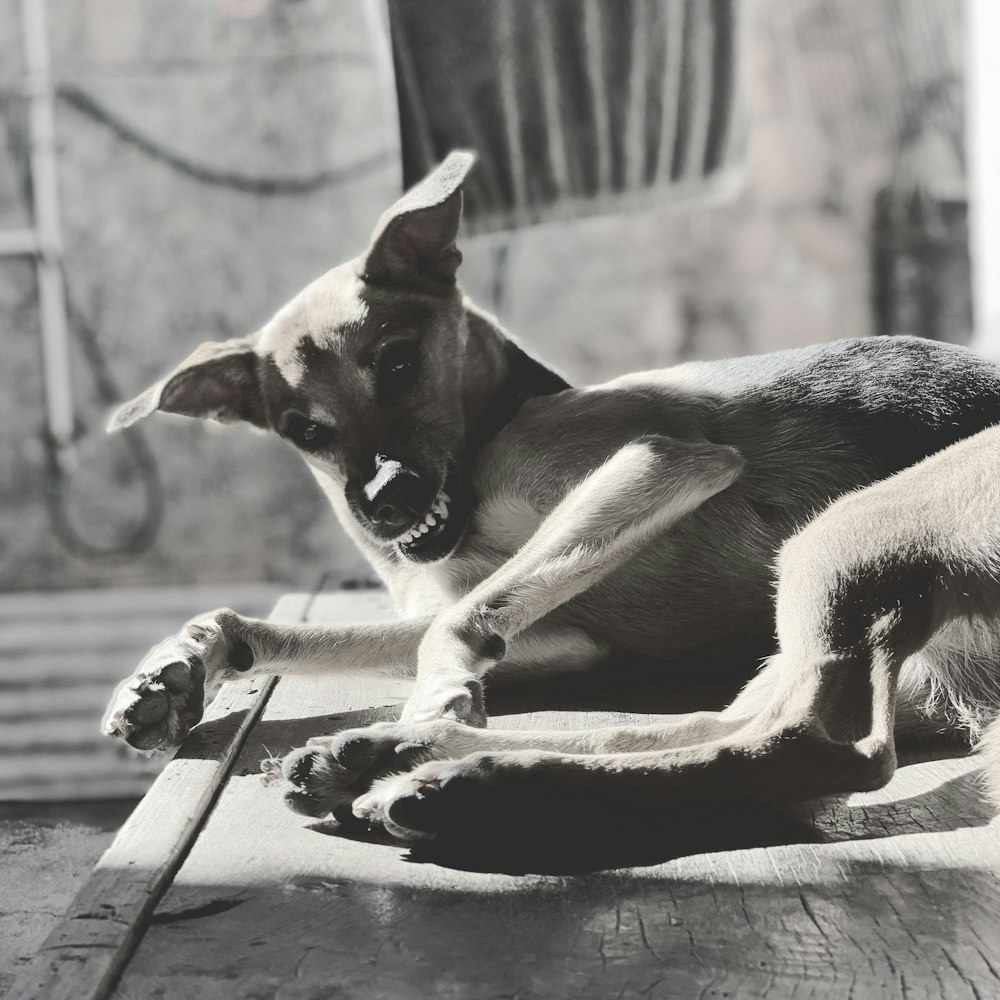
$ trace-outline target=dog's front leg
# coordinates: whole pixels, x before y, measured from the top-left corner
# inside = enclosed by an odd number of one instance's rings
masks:
[[[327,673],[339,669],[413,672],[420,642],[432,619],[418,618],[350,626],[284,625],[243,617],[228,609],[219,609],[193,618],[176,634],[153,647],[132,675],[117,687],[105,716],[103,731],[143,751],[164,750],[177,746],[202,716],[206,690],[219,682],[252,675]]]
[[[709,443],[690,443],[652,435],[626,445],[567,494],[518,553],[480,585],[435,619],[419,647],[416,689],[403,711],[402,721],[418,723],[446,717],[485,726],[481,677],[504,657],[507,642],[518,633],[613,571],[656,535],[668,529],[710,497],[729,486],[740,474],[744,461],[734,449]]]

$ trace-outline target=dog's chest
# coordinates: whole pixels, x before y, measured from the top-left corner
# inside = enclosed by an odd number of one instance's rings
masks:
[[[512,493],[502,492],[483,499],[470,516],[466,533],[457,550],[448,559],[429,565],[407,565],[394,567],[388,582],[396,603],[405,615],[433,614],[451,605],[500,568],[535,532],[544,515],[526,500]]]
[[[523,496],[508,490],[502,490],[481,500],[471,519],[470,530],[470,541],[474,546],[477,542],[488,550],[511,554],[519,549],[537,529],[543,518],[543,513],[538,510]]]

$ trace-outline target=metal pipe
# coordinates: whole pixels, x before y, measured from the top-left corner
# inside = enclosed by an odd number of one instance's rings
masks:
[[[32,228],[23,230],[16,230],[0,231],[0,256],[28,256],[35,257],[39,252],[39,241],[36,233]]]
[[[364,0],[362,7],[369,42],[370,54],[378,88],[384,117],[384,130],[386,138],[386,150],[395,151],[399,149],[400,135],[397,116],[398,102],[396,96],[395,74],[391,38],[389,30],[389,16],[385,0]],[[399,186],[402,182],[400,158],[400,171]]]
[[[20,0],[29,114],[30,164],[33,193],[33,205],[46,413],[49,433],[57,460],[64,465],[71,465],[74,422],[66,301],[61,263],[62,253],[55,129],[54,92],[50,61],[46,0]]]

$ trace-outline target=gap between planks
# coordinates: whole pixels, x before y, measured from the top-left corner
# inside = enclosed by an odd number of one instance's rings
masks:
[[[191,734],[128,819],[59,923],[12,986],[8,1000],[102,1000],[109,996],[146,928],[148,921],[205,823],[249,733],[274,689],[276,677],[259,677],[225,684],[206,712],[204,723]],[[314,599],[312,594],[293,594],[280,599],[269,619],[284,623],[304,622]]]

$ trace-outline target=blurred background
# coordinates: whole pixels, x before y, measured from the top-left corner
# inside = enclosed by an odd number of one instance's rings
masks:
[[[577,382],[601,380],[629,370],[868,334],[912,332],[966,342],[972,327],[967,215],[965,13],[961,0],[652,0],[390,4],[396,60],[382,3],[325,4],[303,0],[47,0],[48,85],[28,70],[21,0],[0,1],[0,225],[10,252],[0,257],[0,335],[2,339],[0,588],[10,590],[263,581],[301,587],[332,568],[349,576],[368,572],[335,524],[299,459],[275,439],[193,421],[158,416],[131,438],[102,432],[112,402],[137,394],[203,340],[254,331],[307,281],[362,249],[378,215],[402,190],[401,123],[410,182],[453,145],[475,145],[482,155],[469,186],[472,235],[463,241],[462,284],[526,343]],[[65,279],[67,331],[50,349],[51,394],[71,389],[72,454],[60,455],[48,423],[37,258],[9,246],[53,197],[59,214],[49,233]],[[32,88],[49,86],[54,118],[54,192],[32,191]]]
[[[481,157],[468,185],[462,285],[535,351],[577,382],[603,380],[626,371],[850,337],[910,333],[971,344],[991,354],[1000,338],[1000,154],[989,107],[1000,94],[994,50],[1000,31],[995,0],[389,0],[333,4],[296,0],[0,0],[0,670],[0,800],[107,800],[140,794],[156,766],[115,756],[95,732],[110,687],[148,646],[195,613],[222,604],[263,615],[280,592],[367,580],[369,572],[335,523],[301,461],[277,438],[160,415],[125,436],[106,437],[102,429],[113,403],[137,394],[201,341],[252,332],[311,278],[361,250],[380,211],[452,147],[476,148]],[[40,808],[10,818],[32,817],[31,851],[47,843]]]

